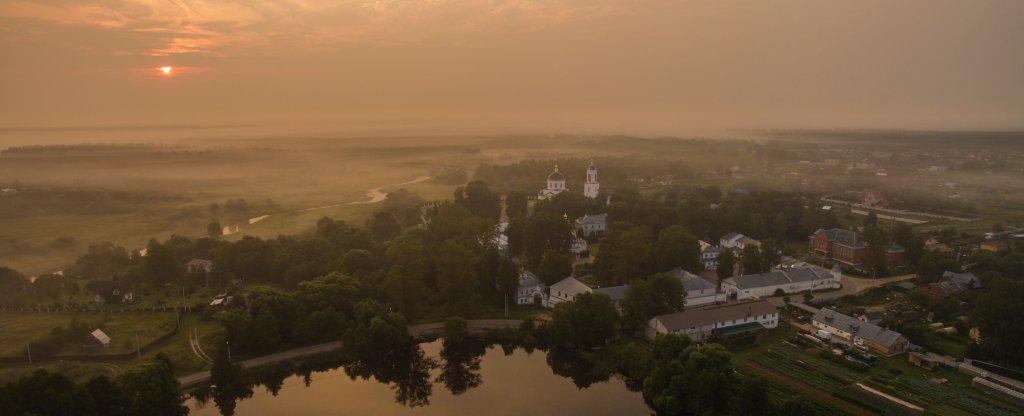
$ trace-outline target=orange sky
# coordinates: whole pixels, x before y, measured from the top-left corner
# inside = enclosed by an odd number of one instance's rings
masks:
[[[0,128],[274,123],[304,125],[344,121],[433,123],[502,131],[653,133],[679,134],[706,128],[818,128],[1024,129],[1024,1],[909,0],[807,1],[571,0],[380,0],[376,1],[258,0],[211,1],[195,0],[4,0],[0,5]],[[175,66],[172,76],[160,76],[160,66]]]

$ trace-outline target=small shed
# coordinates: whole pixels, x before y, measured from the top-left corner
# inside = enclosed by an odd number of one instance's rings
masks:
[[[87,336],[83,342],[82,348],[84,353],[85,352],[89,353],[102,351],[104,348],[108,347],[111,341],[110,337],[101,330],[100,329],[96,329]]]

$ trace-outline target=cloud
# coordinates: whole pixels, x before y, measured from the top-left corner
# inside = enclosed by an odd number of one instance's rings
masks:
[[[354,0],[335,2],[304,0],[254,0],[250,1],[158,0],[72,1],[12,0],[0,6],[0,19],[32,23],[44,34],[46,25],[64,26],[144,34],[150,41],[144,50],[118,50],[117,53],[161,56],[184,54],[209,55],[239,55],[273,44],[295,49],[322,47],[340,44],[401,44],[435,40],[463,41],[470,35],[530,31],[586,19],[592,19],[632,10],[625,1],[593,0],[374,0]]]

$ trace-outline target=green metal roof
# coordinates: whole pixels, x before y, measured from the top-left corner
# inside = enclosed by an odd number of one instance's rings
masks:
[[[751,322],[742,324],[731,326],[719,329],[719,336],[728,336],[740,334],[748,332],[752,332],[767,329],[763,325],[757,322]]]

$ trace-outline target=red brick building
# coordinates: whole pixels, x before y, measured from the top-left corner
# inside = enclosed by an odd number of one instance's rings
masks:
[[[834,228],[829,230],[819,229],[813,235],[809,236],[809,254],[814,257],[827,260],[831,260],[851,266],[862,266],[868,244],[856,232],[843,229]],[[896,244],[892,244],[887,248],[885,256],[887,265],[891,268],[904,265],[906,261],[904,249]]]

